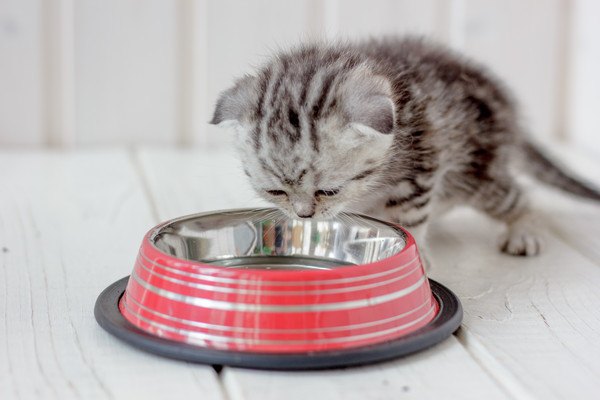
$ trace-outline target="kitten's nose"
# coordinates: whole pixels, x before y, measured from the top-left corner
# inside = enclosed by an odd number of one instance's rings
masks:
[[[297,216],[301,218],[308,218],[312,217],[315,213],[315,211],[313,210],[309,212],[311,213],[304,213],[306,214],[301,213],[297,213]]]
[[[309,201],[304,201],[298,200],[293,203],[293,207],[294,211],[299,218],[308,218],[312,217],[315,213],[315,206],[311,198]]]

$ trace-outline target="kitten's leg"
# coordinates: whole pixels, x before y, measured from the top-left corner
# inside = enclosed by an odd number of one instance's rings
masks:
[[[417,244],[422,261],[426,270],[428,270],[431,264],[428,257],[427,234],[429,223],[438,207],[437,200],[434,196],[436,183],[436,176],[433,172],[428,174],[422,173],[411,178],[400,181],[394,191],[390,193],[385,203],[383,212],[386,214],[386,218],[397,223],[408,230],[414,238]]]
[[[431,205],[429,201],[429,194],[423,200],[423,198],[408,202],[393,208],[394,215],[391,219],[406,229],[414,238],[417,244],[420,255],[425,269],[428,271],[431,265],[428,255],[427,236],[430,216],[432,212]]]
[[[537,233],[536,222],[527,200],[521,189],[513,179],[507,177],[500,180],[495,180],[482,187],[473,198],[473,205],[492,217],[505,223],[508,229],[501,242],[500,249],[506,253],[518,256],[531,256],[539,254],[542,243]]]
[[[388,219],[392,220],[408,230],[415,239],[415,240],[419,246],[424,246],[426,242],[427,230],[431,212],[431,206],[427,198],[427,202],[421,199],[421,203],[415,201],[416,205],[411,203],[407,203],[393,207],[387,206]]]

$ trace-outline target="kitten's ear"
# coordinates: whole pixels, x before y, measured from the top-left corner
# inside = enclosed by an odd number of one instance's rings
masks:
[[[372,129],[380,133],[387,134],[392,133],[394,128],[395,112],[395,107],[392,97],[392,88],[388,80],[381,76],[377,76],[373,75],[367,71],[361,70],[354,72],[348,79],[343,86],[342,91],[342,96],[343,110],[346,116],[357,129],[367,131]]]
[[[246,113],[258,99],[258,95],[256,87],[256,77],[248,75],[237,81],[233,87],[221,93],[217,101],[212,120],[209,122],[216,125],[227,122],[234,122],[241,123]]]

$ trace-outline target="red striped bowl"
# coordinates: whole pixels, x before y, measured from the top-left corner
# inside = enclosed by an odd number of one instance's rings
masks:
[[[118,308],[129,323],[153,336],[202,348],[242,352],[279,353],[302,353],[350,349],[391,341],[418,331],[436,318],[439,308],[423,269],[416,245],[411,235],[399,226],[357,215],[324,221],[290,219],[274,210],[237,210],[189,216],[166,222],[152,229],[144,238],[132,273]]]

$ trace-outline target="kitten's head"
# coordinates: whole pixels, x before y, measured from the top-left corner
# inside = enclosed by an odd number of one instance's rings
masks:
[[[368,194],[378,184],[383,173],[382,168],[392,147],[395,113],[391,86],[387,79],[374,73],[370,67],[355,55],[343,52],[332,54],[311,47],[280,56],[264,68],[255,76],[247,76],[237,81],[233,87],[221,94],[216,107],[212,123],[234,127],[237,133],[236,142],[244,169],[257,193],[291,215],[303,218],[321,218],[335,215]]]

